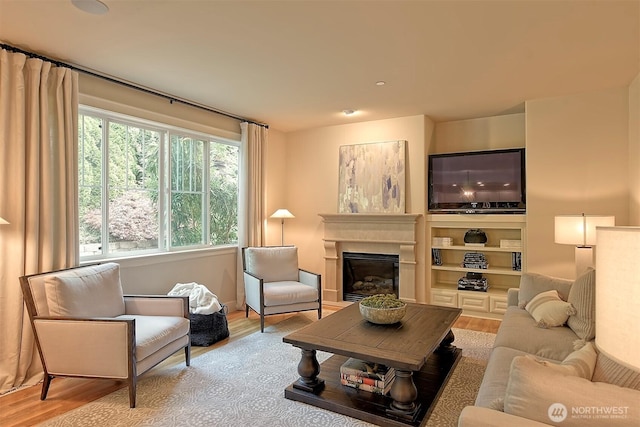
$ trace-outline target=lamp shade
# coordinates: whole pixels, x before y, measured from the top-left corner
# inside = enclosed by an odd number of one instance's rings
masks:
[[[10,223],[1,217],[0,218],[0,225],[6,225]]]
[[[555,217],[555,243],[588,246],[592,246],[596,244],[596,226],[615,226],[615,216],[587,215],[581,215],[563,215]]]
[[[640,227],[597,227],[596,279],[596,345],[601,352],[621,364],[636,370],[640,369],[640,309],[640,262]]]
[[[270,218],[277,218],[281,219],[288,218],[294,218],[296,217],[292,214],[286,209],[278,209],[277,211],[270,216]]]

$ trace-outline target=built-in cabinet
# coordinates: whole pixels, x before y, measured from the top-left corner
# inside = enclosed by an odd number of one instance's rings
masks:
[[[502,214],[491,215],[455,214],[433,214],[427,216],[426,239],[430,249],[427,253],[427,276],[430,280],[430,303],[438,305],[461,308],[466,315],[494,318],[500,318],[507,308],[507,289],[519,286],[521,273],[526,270],[526,224],[525,215],[516,214],[512,215]],[[481,273],[487,279],[488,287],[487,291],[458,290],[458,280],[466,276],[467,272]],[[484,246],[466,246],[464,240],[465,233],[471,229],[482,229],[488,238]],[[465,254],[471,252],[481,253],[487,263],[487,268],[470,268],[462,266]],[[447,244],[442,244],[443,239]]]

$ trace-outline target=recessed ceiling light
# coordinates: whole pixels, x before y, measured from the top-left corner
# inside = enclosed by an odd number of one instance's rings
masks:
[[[355,110],[351,109],[346,109],[342,111],[346,116],[349,116],[354,114],[355,112]]]
[[[378,86],[383,86],[387,83],[384,81],[377,81],[375,84]]]
[[[71,0],[72,4],[79,9],[83,11],[91,14],[98,15],[106,14],[109,10],[108,6],[99,0]]]

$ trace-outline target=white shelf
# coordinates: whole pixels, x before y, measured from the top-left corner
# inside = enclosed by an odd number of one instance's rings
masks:
[[[430,281],[430,295],[432,303],[446,306],[462,308],[467,315],[494,318],[500,318],[506,309],[507,289],[519,286],[520,277],[526,269],[526,215],[447,215],[433,214],[426,217],[427,242],[431,243],[433,237],[448,237],[452,239],[452,246],[435,245],[429,247],[440,251],[442,265],[432,265],[432,251],[427,252],[428,274]],[[482,273],[488,280],[489,289],[485,292],[458,290],[456,281],[467,272]],[[490,269],[463,268],[461,264],[465,252],[477,252],[485,254]],[[486,246],[465,246],[464,235],[468,229],[482,229],[488,237]],[[521,254],[521,271],[511,269],[512,255],[515,251]],[[503,240],[520,240],[523,246],[514,248],[505,248],[498,245]]]

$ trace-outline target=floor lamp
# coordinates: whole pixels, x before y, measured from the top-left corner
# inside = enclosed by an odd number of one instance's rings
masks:
[[[615,225],[615,216],[587,215],[583,214],[579,215],[563,215],[555,217],[555,243],[575,245],[576,278],[580,276],[587,268],[594,266],[593,251],[593,247],[596,243],[596,226],[611,226]]]
[[[286,209],[278,209],[275,213],[270,216],[270,218],[276,218],[281,219],[281,245],[284,246],[284,222],[285,218],[295,218],[293,214],[292,214]]]

